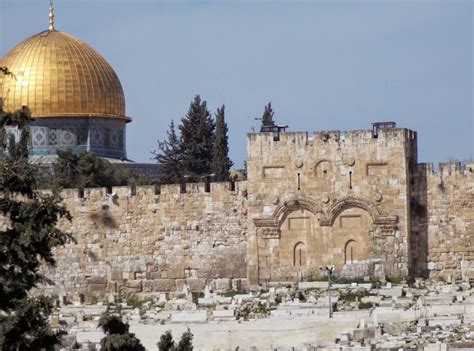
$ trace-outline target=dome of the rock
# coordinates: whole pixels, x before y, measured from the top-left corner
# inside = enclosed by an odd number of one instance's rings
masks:
[[[14,111],[24,106],[28,107],[34,119],[30,126],[31,141],[29,150],[32,162],[47,163],[54,159],[58,149],[71,149],[76,153],[87,151],[112,159],[126,159],[126,124],[132,120],[125,113],[125,97],[120,80],[110,65],[95,49],[76,37],[54,29],[54,13],[51,5],[50,12],[50,28],[22,41],[7,52],[0,60],[0,66],[5,68],[12,74],[0,74],[0,95],[4,111]],[[10,128],[8,132],[18,136],[18,132]]]
[[[63,117],[74,116],[94,116],[128,119],[125,115],[125,101],[122,86],[115,72],[105,59],[95,50],[83,41],[69,34],[54,30],[46,30],[24,40],[8,51],[0,61],[0,65],[8,68],[13,74],[4,76],[0,81],[0,95],[3,99],[4,110],[13,111],[24,105],[28,106],[33,116],[37,118],[59,116]]]

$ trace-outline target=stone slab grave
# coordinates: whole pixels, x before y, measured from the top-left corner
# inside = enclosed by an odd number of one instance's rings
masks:
[[[207,311],[205,310],[197,310],[195,311],[175,311],[171,313],[171,321],[174,322],[206,322],[207,320]]]
[[[322,281],[317,281],[313,282],[299,282],[298,284],[298,288],[303,290],[306,289],[327,289],[328,287],[328,282]]]
[[[234,310],[214,310],[212,315],[215,320],[235,320]]]
[[[450,327],[454,326],[461,325],[461,321],[462,322],[460,318],[456,316],[442,316],[438,317],[433,317],[429,319],[428,320],[428,325],[434,327],[440,325],[438,326],[445,327]]]

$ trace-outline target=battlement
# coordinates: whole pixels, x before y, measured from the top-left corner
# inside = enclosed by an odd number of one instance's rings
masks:
[[[416,164],[414,172],[417,174],[421,174],[429,176],[435,175],[444,177],[451,176],[469,176],[474,177],[474,161],[461,162],[459,161],[451,161],[447,162],[439,162],[436,170],[433,163],[420,163]]]
[[[371,129],[342,131],[338,130],[303,132],[274,132],[248,133],[247,135],[249,156],[255,152],[255,145],[262,144],[270,146],[273,148],[284,148],[291,144],[299,148],[304,148],[308,146],[329,147],[354,147],[361,146],[365,147],[369,146],[390,148],[391,147],[404,147],[408,142],[411,146],[416,147],[417,137],[417,133],[412,130],[404,128],[380,128],[376,133]]]
[[[116,199],[147,198],[154,199],[158,201],[163,197],[176,196],[180,196],[184,198],[191,196],[202,195],[212,198],[228,195],[240,195],[246,188],[246,181],[237,181],[233,182],[212,182],[208,184],[204,182],[180,184],[167,184],[160,187],[156,187],[152,185],[148,186],[121,186],[109,188],[102,187],[94,188],[86,188],[82,190],[77,188],[73,188],[63,189],[60,194],[64,201],[73,200],[89,200],[96,201],[102,199],[107,199],[118,198]],[[53,191],[49,189],[42,189],[37,191],[42,194],[49,194]]]

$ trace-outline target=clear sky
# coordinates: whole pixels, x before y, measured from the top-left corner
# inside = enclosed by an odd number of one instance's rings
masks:
[[[465,160],[474,157],[473,100],[473,2],[458,0],[433,1],[429,0],[311,1],[233,1],[55,0],[56,28],[78,37],[96,48],[112,65],[120,78],[126,95],[127,113],[134,121],[127,126],[127,145],[129,158],[139,161],[148,161],[159,139],[163,139],[171,118],[177,123],[185,113],[194,95],[199,93],[213,111],[222,104],[226,104],[226,118],[229,126],[230,156],[240,167],[246,155],[246,133],[259,124],[254,118],[261,116],[265,104],[271,100],[275,110],[277,123],[289,125],[291,131],[367,129],[373,121],[394,120],[399,126],[418,130],[419,160],[423,162],[456,159]],[[0,0],[0,56],[24,38],[47,28],[49,0]]]

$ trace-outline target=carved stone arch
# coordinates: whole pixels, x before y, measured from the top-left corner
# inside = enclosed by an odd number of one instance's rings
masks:
[[[274,211],[272,216],[275,222],[281,225],[284,221],[286,219],[287,215],[296,210],[304,209],[310,212],[315,215],[323,212],[319,207],[315,205],[313,201],[303,198],[300,198],[286,201],[282,204]]]
[[[324,219],[320,220],[320,225],[325,226],[332,226],[335,220],[340,213],[347,209],[356,207],[364,210],[368,212],[372,218],[374,223],[378,223],[380,220],[385,218],[375,204],[365,199],[357,198],[345,198],[340,200],[333,204],[327,213]]]

